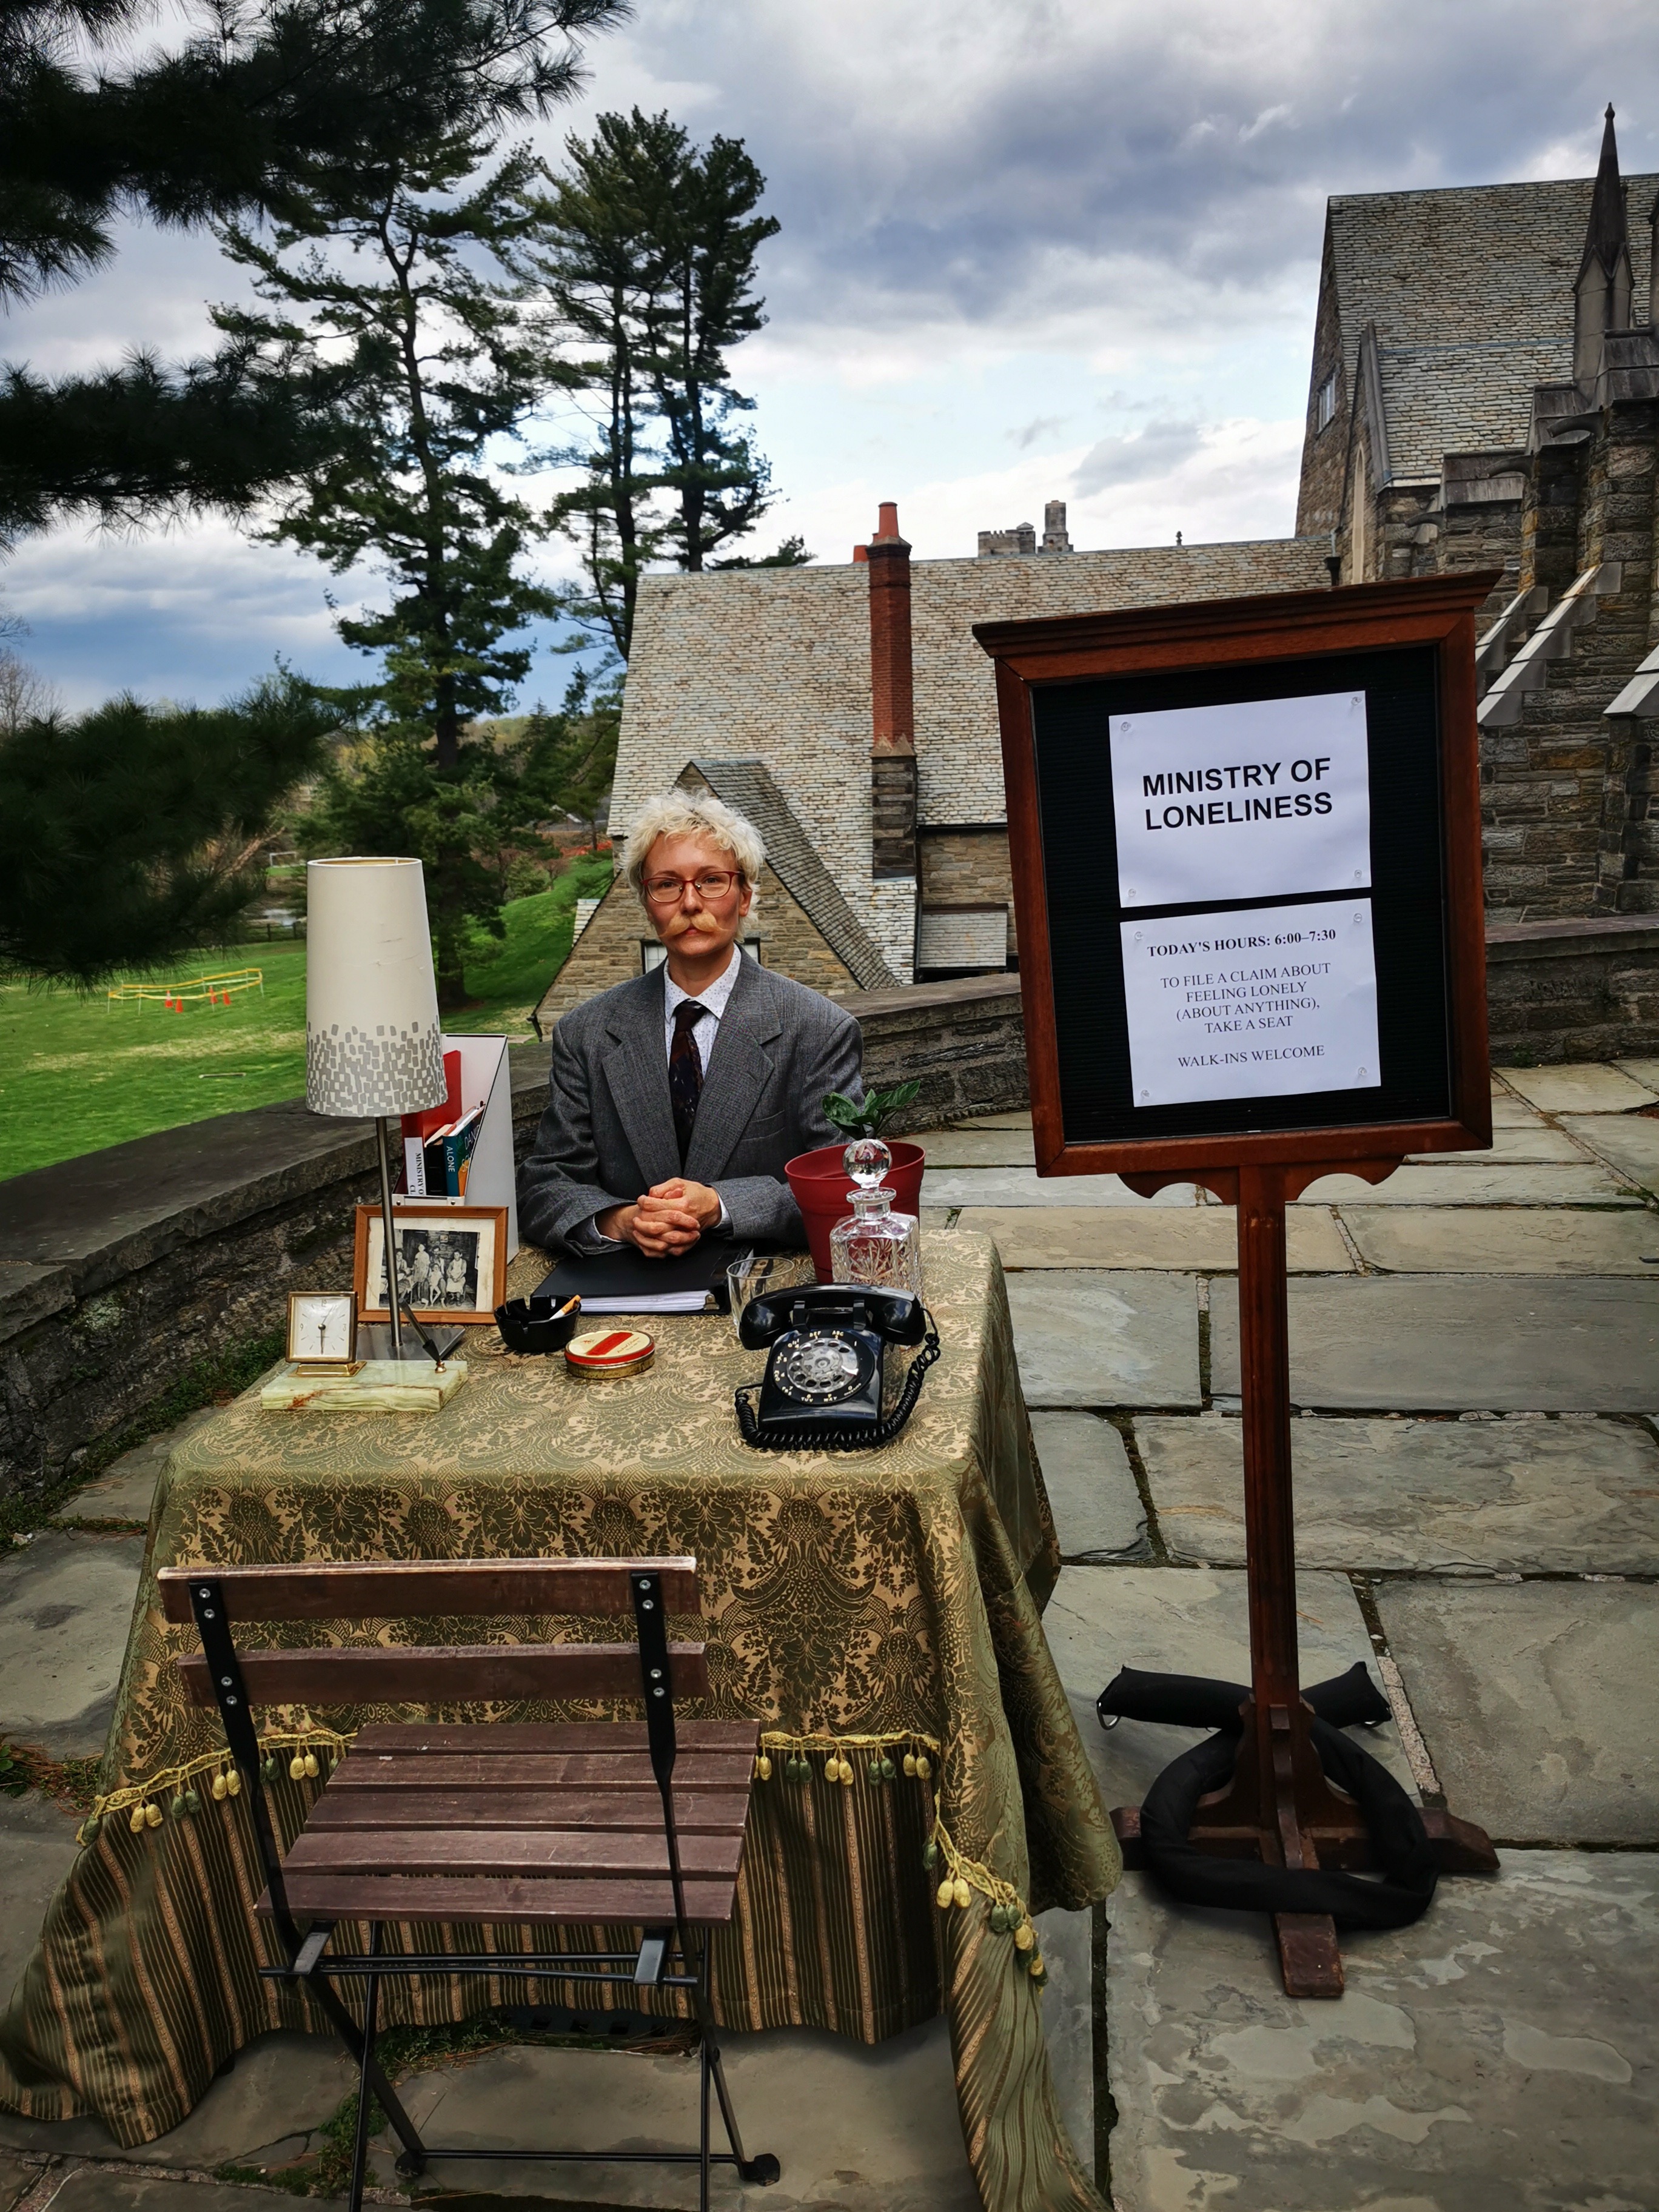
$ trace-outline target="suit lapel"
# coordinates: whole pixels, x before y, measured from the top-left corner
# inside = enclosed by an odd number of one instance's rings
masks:
[[[708,1061],[686,1164],[686,1174],[695,1181],[709,1182],[719,1176],[743,1136],[775,1066],[768,1047],[782,1032],[763,973],[752,960],[744,957]]]
[[[602,1063],[607,1085],[647,1189],[679,1174],[678,1149],[668,1087],[665,1028],[663,969],[660,966],[642,980],[645,986],[611,1018],[607,1028],[614,1043]]]

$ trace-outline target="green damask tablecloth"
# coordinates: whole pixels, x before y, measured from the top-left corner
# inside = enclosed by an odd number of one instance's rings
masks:
[[[1000,1267],[988,1239],[938,1231],[925,1237],[925,1274],[944,1349],[902,1437],[878,1455],[817,1457],[752,1453],[738,1438],[731,1392],[760,1370],[721,1317],[657,1317],[653,1370],[616,1385],[577,1383],[557,1361],[506,1358],[493,1331],[474,1333],[468,1386],[437,1416],[264,1414],[251,1394],[180,1444],[159,1493],[102,1783],[105,1792],[156,1787],[163,1772],[221,1748],[216,1717],[185,1707],[171,1658],[194,1639],[161,1620],[153,1572],[161,1564],[350,1558],[693,1554],[698,1559],[714,1694],[705,1711],[805,1736],[931,1736],[942,1747],[934,1780],[872,1783],[857,1751],[853,1787],[784,1778],[756,1784],[736,1921],[714,1951],[717,2014],[733,2028],[817,2025],[873,2043],[949,2008],[967,2150],[991,2212],[1100,2203],[1060,2125],[1042,2033],[1039,1990],[977,1893],[969,1909],[939,1911],[922,1855],[935,1808],[957,1850],[1014,1889],[1033,1911],[1101,1899],[1116,1881],[1120,1858],[1038,1620],[1059,1568],[1053,1525],[1032,1456]],[[44,2119],[94,2111],[125,2143],[151,2140],[179,2123],[234,2049],[272,2027],[319,2027],[292,1989],[261,1981],[251,1906],[260,1886],[245,1801],[215,1802],[202,1776],[199,1813],[135,1833],[125,1810],[106,1818],[61,1888],[0,2031],[0,2105]],[[385,2019],[449,2019],[537,1994],[497,1970],[384,1993]],[[278,1781],[270,1793],[283,1834],[295,1832],[315,1785]],[[592,1634],[592,1624],[522,1622],[512,1632]],[[501,1718],[566,1717],[548,1706],[500,1709]],[[514,1269],[520,1291],[542,1269],[526,1254]],[[346,1641],[385,1632],[355,1626],[325,1632]],[[349,1730],[360,1714],[311,1717]]]

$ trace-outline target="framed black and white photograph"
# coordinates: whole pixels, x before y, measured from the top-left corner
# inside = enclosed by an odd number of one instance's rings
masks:
[[[393,1215],[401,1300],[422,1319],[467,1324],[489,1322],[505,1296],[507,1214],[505,1207],[398,1207]],[[360,1316],[367,1322],[389,1319],[382,1218],[378,1206],[359,1205],[356,1222],[355,1279]]]

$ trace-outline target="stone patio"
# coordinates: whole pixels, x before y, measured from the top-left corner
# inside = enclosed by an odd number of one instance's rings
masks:
[[[1411,1788],[1488,1826],[1504,1848],[1498,1877],[1448,1879],[1414,1928],[1347,1938],[1348,1992],[1334,2005],[1285,1999],[1261,1920],[1172,1908],[1136,1875],[1097,1914],[1048,1916],[1045,2014],[1066,2121],[1118,2212],[1655,2212],[1659,1945],[1659,1061],[1504,1072],[1495,1080],[1493,1153],[1417,1164],[1380,1188],[1328,1177],[1291,1212],[1292,1359],[1304,1679],[1369,1661],[1396,1718],[1364,1740]],[[1108,1802],[1133,1802],[1193,1732],[1094,1720],[1094,1697],[1121,1663],[1248,1678],[1232,1215],[1187,1187],[1146,1206],[1109,1178],[1036,1179],[1027,1116],[1005,1114],[929,1136],[928,1209],[991,1232],[1003,1252],[1026,1392],[1066,1561],[1047,1631]],[[783,2160],[783,2182],[743,2201],[783,2212],[971,2212],[942,2021],[872,2051],[811,2034],[731,2038],[733,2084],[754,2141]],[[44,2128],[0,2116],[0,2211],[258,2212],[295,2199],[258,2183],[306,2169],[349,2085],[330,2045],[276,2035],[250,2049],[171,2138],[123,2153],[91,2122]],[[0,1565],[0,1734],[64,1760],[97,1748],[126,1633],[149,1501],[168,1441],[157,1438],[109,1471]],[[561,2112],[604,2107],[611,2132],[645,2134],[658,2110],[690,2116],[692,2067],[684,2057],[533,2043],[428,2067],[410,2081],[410,2101],[483,2143],[557,2140]],[[15,1977],[74,1844],[70,1814],[33,1795],[0,1801],[0,1978]],[[446,2169],[451,2203],[680,2207],[694,2200],[656,2175],[632,2188],[593,2168]]]

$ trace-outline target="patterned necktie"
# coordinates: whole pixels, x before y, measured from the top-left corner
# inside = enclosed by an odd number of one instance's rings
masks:
[[[681,1001],[674,1011],[674,1031],[668,1066],[669,1085],[682,1170],[686,1162],[703,1080],[703,1066],[694,1032],[696,1022],[709,1011],[697,1000],[687,999]]]

